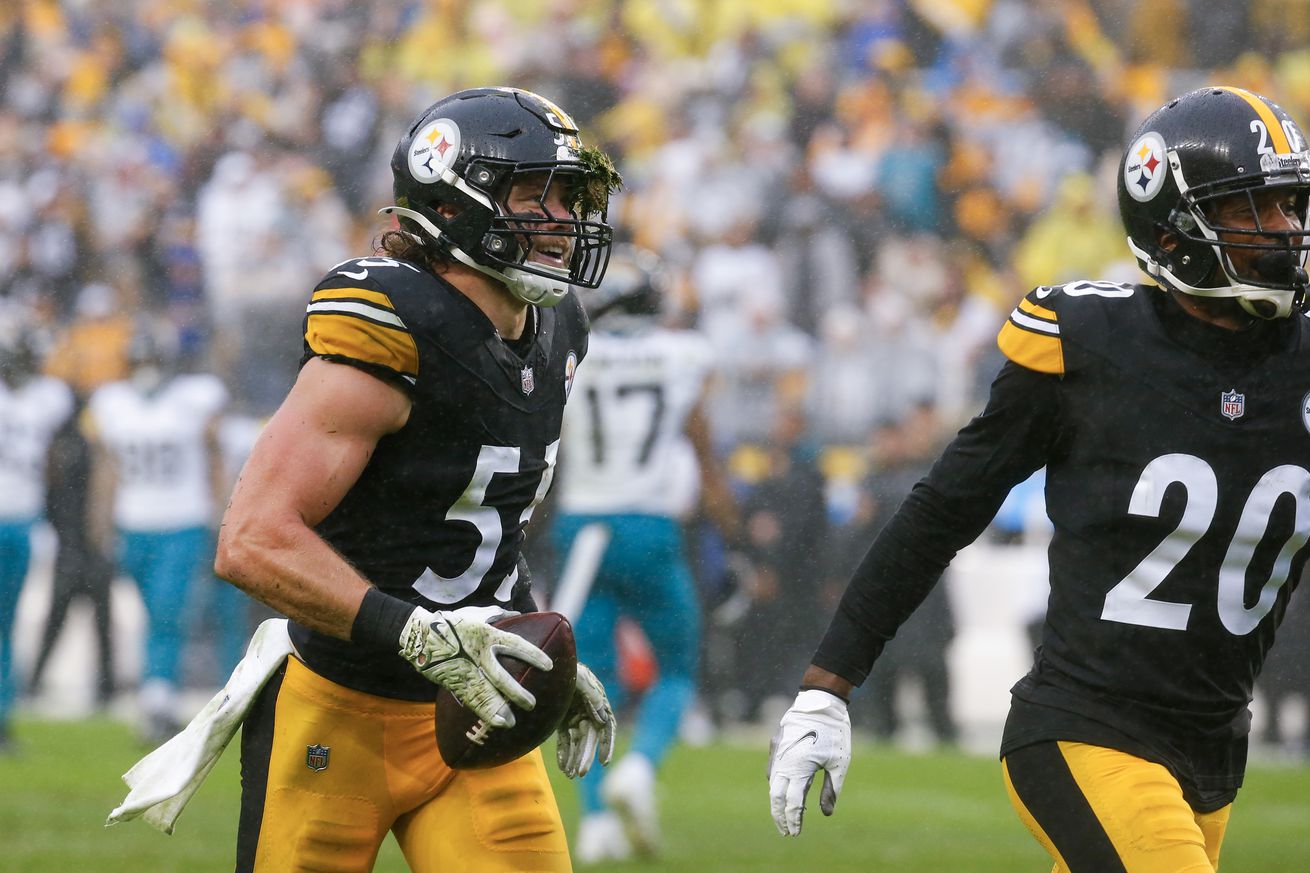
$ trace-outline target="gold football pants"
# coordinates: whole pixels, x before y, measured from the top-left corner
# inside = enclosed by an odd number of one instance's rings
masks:
[[[383,838],[392,831],[413,873],[494,873],[502,871],[570,871],[565,833],[539,750],[497,769],[453,771],[443,762],[436,746],[432,704],[393,700],[348,689],[315,674],[293,657],[261,694],[245,723],[242,739],[242,805],[236,870],[257,873],[308,871],[327,873],[364,873],[371,870]]]
[[[1165,767],[1113,749],[1073,742],[1044,742],[1020,749],[1003,758],[1003,770],[1010,799],[1026,827],[1056,861],[1052,873],[1215,873],[1231,805],[1209,813],[1196,813],[1185,800],[1179,783]]]

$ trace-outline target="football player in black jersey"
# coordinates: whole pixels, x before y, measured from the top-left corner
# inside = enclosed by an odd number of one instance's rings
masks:
[[[570,286],[596,287],[605,271],[611,240],[605,209],[620,177],[602,151],[583,145],[570,115],[537,94],[510,88],[485,88],[456,93],[422,112],[400,141],[391,161],[398,228],[382,235],[376,255],[339,263],[314,289],[305,320],[303,365],[296,383],[261,435],[234,491],[223,522],[215,568],[218,574],[289,617],[295,654],[261,692],[244,724],[237,871],[370,870],[383,838],[392,831],[414,871],[569,870],[564,831],[539,751],[492,770],[450,770],[435,745],[432,703],[441,684],[494,728],[514,722],[507,700],[527,709],[535,703],[495,660],[501,652],[548,670],[551,661],[537,648],[487,622],[508,610],[532,610],[520,551],[526,523],[551,483],[564,405],[575,368],[587,351],[587,319]],[[611,753],[614,724],[603,690],[589,670],[579,664],[577,690],[559,736],[559,766],[572,778]]]
[[[983,531],[1011,487],[1045,465],[1047,506],[1055,530],[1049,551],[1051,595],[1041,643],[1031,672],[1016,685],[1000,751],[1006,784],[1018,815],[1055,860],[1055,870],[1081,873],[1215,871],[1230,809],[1243,777],[1253,684],[1305,561],[1310,528],[1310,322],[1306,317],[1306,220],[1310,159],[1302,129],[1272,101],[1238,88],[1214,87],[1181,95],[1148,117],[1125,151],[1117,184],[1129,247],[1153,283],[1133,286],[1091,281],[1034,289],[1012,313],[997,341],[1007,357],[984,412],[964,428],[884,528],[856,572],[775,738],[770,765],[771,812],[782,834],[799,834],[809,782],[824,769],[820,808],[831,815],[849,762],[851,730],[844,699],[957,553]]]

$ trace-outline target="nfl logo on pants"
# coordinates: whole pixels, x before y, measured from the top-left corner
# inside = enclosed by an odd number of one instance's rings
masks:
[[[1221,392],[1221,412],[1223,416],[1230,420],[1235,420],[1244,414],[1244,394],[1238,393],[1234,387],[1226,392]]]
[[[323,771],[328,767],[330,754],[330,747],[315,744],[307,746],[306,757],[306,764],[308,768],[314,771]]]

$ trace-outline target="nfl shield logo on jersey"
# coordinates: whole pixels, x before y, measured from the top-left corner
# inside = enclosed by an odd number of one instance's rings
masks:
[[[530,395],[533,391],[535,387],[535,381],[534,372],[531,366],[524,366],[521,372],[521,389],[525,395]]]
[[[1244,414],[1244,395],[1237,392],[1235,388],[1221,394],[1221,411],[1224,417],[1230,420],[1235,420]]]
[[[308,768],[314,771],[319,772],[324,770],[328,767],[330,754],[330,747],[315,744],[307,746],[306,759],[306,764]]]

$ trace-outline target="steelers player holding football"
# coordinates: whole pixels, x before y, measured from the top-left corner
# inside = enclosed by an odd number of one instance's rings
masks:
[[[820,807],[831,815],[849,763],[851,734],[845,698],[957,553],[983,531],[1011,487],[1045,464],[1047,508],[1055,529],[1049,552],[1051,594],[1042,639],[1031,672],[1016,684],[1000,750],[1006,787],[1020,819],[1055,860],[1055,873],[1199,873],[1216,870],[1231,806],[1244,777],[1253,684],[1305,562],[1310,531],[1310,324],[1306,317],[1306,222],[1310,160],[1303,131],[1278,105],[1246,90],[1216,86],[1181,95],[1149,116],[1132,139],[1119,168],[1119,201],[1131,251],[1154,284],[1122,285],[1090,280],[1036,289],[1022,299],[997,339],[1006,357],[985,410],[961,431],[877,538],[857,569],[774,740],[769,771],[772,815],[782,834],[799,834],[808,785],[823,770]]]
[[[391,162],[398,228],[382,235],[376,255],[340,263],[315,287],[305,317],[304,362],[297,381],[261,436],[235,489],[220,532],[215,572],[289,617],[294,654],[264,688],[244,722],[237,871],[370,870],[384,836],[391,831],[415,873],[571,869],[565,835],[539,750],[497,768],[454,771],[443,762],[434,740],[433,703],[440,684],[492,727],[512,727],[510,703],[529,710],[535,703],[496,660],[499,652],[547,670],[552,662],[538,648],[488,622],[506,611],[533,609],[519,555],[526,523],[551,484],[567,390],[587,347],[588,320],[570,287],[596,288],[608,262],[612,233],[605,219],[609,196],[621,182],[608,156],[581,143],[576,125],[563,110],[536,94],[506,87],[461,91],[428,107],[400,139]],[[560,729],[559,766],[572,778],[611,753],[615,725],[601,685],[579,664],[576,692]]]

